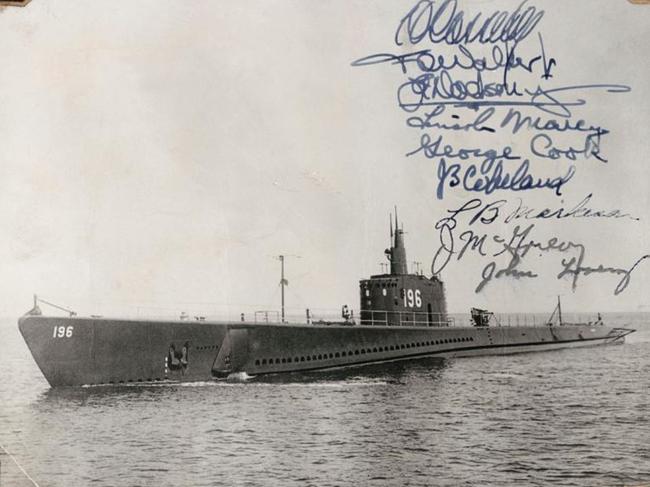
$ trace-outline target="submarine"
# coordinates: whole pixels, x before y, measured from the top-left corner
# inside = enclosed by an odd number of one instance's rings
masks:
[[[601,319],[585,323],[563,323],[560,302],[547,322],[535,325],[501,325],[492,312],[472,307],[470,324],[459,326],[448,316],[444,284],[438,276],[429,277],[408,271],[403,229],[395,216],[394,231],[392,215],[390,228],[391,246],[385,252],[388,261],[385,272],[359,281],[360,306],[358,316],[344,305],[340,321],[314,321],[309,318],[299,324],[285,322],[283,299],[282,318],[274,322],[260,322],[234,321],[187,320],[185,315],[176,320],[122,319],[79,315],[43,300],[39,301],[69,312],[69,316],[47,316],[42,313],[36,295],[33,309],[18,319],[18,327],[37,365],[51,387],[110,385],[140,383],[208,381],[240,376],[256,376],[347,367],[428,357],[447,358],[522,353],[622,343],[634,329],[607,326]],[[283,271],[281,285],[286,284]]]

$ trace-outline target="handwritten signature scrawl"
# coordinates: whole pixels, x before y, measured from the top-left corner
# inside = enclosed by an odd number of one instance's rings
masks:
[[[540,227],[554,222],[581,219],[593,222],[620,221],[635,225],[641,217],[616,208],[594,209],[594,191],[575,197],[575,184],[586,171],[594,172],[610,163],[605,141],[612,132],[602,124],[583,118],[582,113],[593,97],[622,96],[631,92],[631,87],[621,83],[562,84],[558,79],[560,61],[547,51],[541,29],[546,12],[527,0],[512,9],[467,13],[457,0],[420,0],[412,6],[398,22],[392,39],[393,51],[373,53],[353,60],[352,67],[368,69],[382,67],[398,70],[402,78],[395,90],[396,107],[404,116],[406,126],[416,134],[415,144],[403,155],[433,164],[434,195],[439,201],[462,201],[434,224],[439,240],[431,268],[434,275],[470,253],[485,260],[475,291],[480,292],[497,278],[532,279],[539,277],[538,272],[525,266],[543,254],[560,256],[555,277],[569,281],[574,292],[585,275],[615,276],[614,296],[624,292],[632,282],[632,274],[650,255],[642,255],[621,267],[601,264],[588,264],[586,243],[554,235],[543,239]],[[534,194],[536,199],[576,197],[574,205],[553,203],[538,209],[526,200]],[[481,200],[491,196],[501,198],[491,201]]]

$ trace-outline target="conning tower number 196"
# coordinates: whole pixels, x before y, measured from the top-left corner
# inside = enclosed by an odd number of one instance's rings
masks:
[[[409,289],[404,292],[403,293],[404,307],[421,307],[422,305],[421,292],[418,290],[413,291],[413,289]]]

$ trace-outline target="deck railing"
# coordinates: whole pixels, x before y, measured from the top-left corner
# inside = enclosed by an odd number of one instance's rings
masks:
[[[350,309],[350,318],[342,318],[340,310],[324,309],[313,309],[307,314],[304,309],[291,308],[286,311],[285,324],[340,324],[374,326],[398,325],[403,326],[436,326],[440,327],[455,326],[474,326],[469,313],[429,313],[425,311],[417,311],[355,310]],[[242,322],[262,324],[277,324],[281,322],[279,311],[241,308],[229,310],[206,306],[193,306],[180,307],[134,306],[131,312],[125,312],[97,310],[93,314],[82,312],[80,316],[103,317],[120,319],[180,319],[186,321],[199,321]],[[548,326],[551,315],[550,311],[540,313],[495,313],[489,323],[490,327],[525,326]],[[563,325],[576,323],[593,324],[608,323],[608,317],[599,320],[598,313],[585,313],[563,312]],[[557,318],[553,324],[558,325]]]
[[[455,320],[449,317],[444,313],[440,313],[412,311],[397,311],[375,310],[361,310],[359,323],[362,325],[377,326],[423,326],[427,327],[431,326],[442,327],[453,326]]]
[[[495,327],[522,326],[548,326],[549,324],[560,325],[557,316],[549,323],[550,313],[494,313],[489,322],[489,326]],[[568,312],[563,313],[562,324],[566,325],[579,323],[590,324],[598,324],[602,323],[602,317],[597,313],[585,313]],[[457,317],[456,322],[463,326],[474,325],[470,315],[462,314],[451,314]]]

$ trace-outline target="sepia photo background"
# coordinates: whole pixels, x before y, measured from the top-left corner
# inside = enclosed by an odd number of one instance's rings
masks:
[[[210,313],[279,308],[279,254],[287,254],[287,306],[300,314],[304,308],[337,310],[343,304],[358,306],[358,279],[381,272],[384,250],[389,244],[389,214],[396,205],[406,234],[407,259],[419,262],[427,274],[438,243],[435,222],[472,195],[448,189],[444,200],[435,199],[436,171],[434,163],[421,155],[406,157],[419,141],[396,103],[395,89],[404,78],[398,66],[351,67],[353,60],[377,52],[398,52],[392,41],[396,25],[412,3],[368,1],[323,2],[281,1],[220,2],[35,0],[24,8],[7,7],[0,12],[0,256],[2,266],[0,314],[13,318],[28,310],[34,293],[86,313],[127,314],[195,308]],[[538,236],[583,242],[591,264],[626,268],[650,250],[648,179],[650,96],[648,43],[650,7],[622,1],[536,2],[547,13],[539,26],[546,52],[558,61],[553,75],[560,84],[616,83],[632,86],[626,94],[589,93],[576,116],[608,128],[602,149],[610,161],[578,160],[576,175],[559,198],[549,190],[526,191],[524,204],[533,207],[571,207],[593,192],[592,209],[618,209],[640,219],[573,219],[540,223]],[[617,276],[583,276],[574,293],[569,279],[556,280],[558,256],[538,256],[540,266],[553,270],[531,280],[497,279],[477,295],[474,290],[485,262],[470,254],[443,271],[450,311],[465,312],[471,306],[510,311],[550,312],[560,294],[567,310],[648,311],[649,263],[640,263],[624,293],[613,296]],[[515,7],[514,3],[481,1],[462,4],[467,13]],[[456,146],[473,147],[474,133],[444,135]],[[505,133],[495,133],[492,145],[520,144]],[[505,193],[512,202],[520,195]]]

